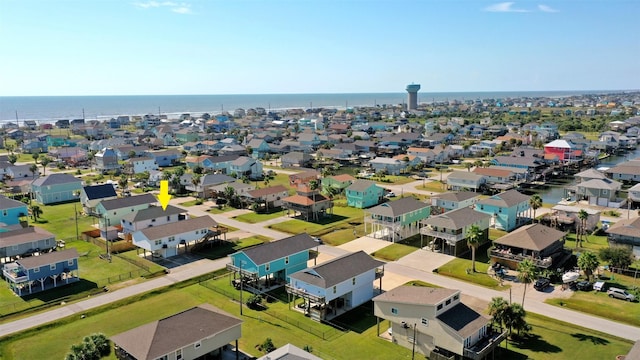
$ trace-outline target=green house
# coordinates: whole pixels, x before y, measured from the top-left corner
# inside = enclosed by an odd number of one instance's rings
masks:
[[[384,188],[380,187],[374,181],[360,179],[355,181],[348,187],[347,187],[345,192],[348,206],[359,208],[366,208],[377,205],[383,201],[384,197]]]
[[[330,193],[335,195],[344,193],[346,188],[350,186],[356,180],[353,176],[346,174],[341,174],[339,175],[327,176],[321,180],[323,193],[329,195]]]
[[[409,237],[419,234],[421,221],[428,218],[431,210],[429,205],[412,197],[406,197],[398,200],[386,203],[364,210],[365,213],[364,220],[365,233],[374,238],[395,242],[400,241]]]

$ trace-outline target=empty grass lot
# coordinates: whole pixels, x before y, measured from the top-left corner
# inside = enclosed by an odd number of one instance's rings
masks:
[[[233,217],[233,219],[244,222],[252,224],[258,223],[276,218],[281,217],[286,215],[286,212],[281,210],[268,213],[256,213],[254,212],[240,215]]]
[[[446,186],[442,183],[438,181],[434,181],[433,180],[425,182],[424,186],[422,185],[416,186],[416,189],[421,190],[434,192],[441,193],[446,191]]]
[[[332,233],[343,230],[352,231],[349,237],[348,232],[340,233],[341,237],[334,236],[335,243],[343,243],[353,239],[353,228],[362,224],[364,214],[362,209],[343,206],[334,206],[333,210],[333,214],[323,218],[316,222],[306,221],[299,219],[295,219],[275,224],[269,226],[269,228],[292,234],[297,234],[305,232],[315,236],[321,236],[324,241],[325,236]],[[357,233],[362,235],[364,229],[356,228]],[[330,243],[328,237],[327,242]],[[336,203],[339,203],[339,199]]]
[[[34,224],[32,217],[30,220],[30,224],[44,229],[56,235],[56,239],[64,239],[75,238],[76,234],[74,210],[74,205],[78,212],[78,227],[80,235],[84,231],[93,229],[92,224],[96,223],[96,219],[82,214],[82,207],[78,201],[74,203],[69,203],[50,205],[39,205],[43,213]]]
[[[424,246],[427,242],[425,239],[424,244],[421,243],[420,235],[416,235],[406,239],[405,239],[397,243],[392,244],[372,253],[373,256],[387,261],[395,261],[419,249],[423,245]]]
[[[498,290],[508,289],[510,286],[505,284],[501,286],[498,280],[488,275],[488,271],[489,265],[486,250],[476,250],[476,263],[475,261],[476,273],[467,271],[472,268],[472,263],[470,259],[456,258],[437,269],[439,274],[493,289]]]
[[[234,242],[228,241],[222,241],[213,243],[208,247],[198,250],[198,254],[210,259],[218,259],[241,250],[268,242],[272,239],[261,235],[255,235]]]

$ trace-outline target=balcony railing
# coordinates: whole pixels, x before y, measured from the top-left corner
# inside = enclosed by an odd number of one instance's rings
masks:
[[[285,287],[287,293],[299,296],[303,298],[308,299],[313,302],[316,303],[324,303],[325,301],[325,297],[321,296],[314,295],[309,293],[304,289],[295,288],[295,287],[289,284],[286,284]]]
[[[497,250],[491,250],[491,256],[500,259],[508,260],[513,261],[520,262],[526,259],[532,260],[537,267],[546,268],[550,267],[552,265],[553,261],[551,257],[547,257],[542,259],[538,259],[534,258],[530,255],[526,255],[514,254],[507,251]]]
[[[420,229],[420,233],[423,235],[431,236],[435,238],[439,238],[444,239],[450,242],[456,242],[461,240],[464,239],[464,234],[453,234],[442,232],[436,231],[428,228],[428,227],[424,227]]]
[[[26,270],[14,264],[14,266],[6,265],[3,271],[4,277],[9,280],[15,283],[20,283],[28,280],[28,276]]]
[[[507,331],[502,332],[496,331],[488,334],[482,339],[470,348],[464,348],[464,357],[476,360],[483,359],[490,353],[492,349],[498,346],[507,336]]]

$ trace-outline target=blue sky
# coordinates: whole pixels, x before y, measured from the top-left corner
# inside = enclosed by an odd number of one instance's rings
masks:
[[[200,94],[402,92],[407,83],[420,83],[424,92],[584,90],[627,90],[640,89],[640,0],[567,1],[523,1],[507,2],[448,0],[224,0],[169,1],[69,0],[0,0],[0,96],[61,95]]]

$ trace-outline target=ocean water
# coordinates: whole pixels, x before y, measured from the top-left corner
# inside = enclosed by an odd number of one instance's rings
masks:
[[[103,120],[120,115],[166,114],[171,118],[183,113],[199,114],[206,113],[215,114],[224,111],[232,112],[237,108],[249,108],[262,107],[268,110],[292,108],[317,108],[322,107],[343,108],[347,107],[402,104],[407,101],[407,93],[350,93],[348,94],[280,94],[240,95],[171,95],[127,96],[74,96],[0,97],[0,121],[14,121],[35,120],[39,122],[53,122],[59,119],[72,119],[79,118]],[[418,102],[423,103],[451,100],[487,99],[489,98],[500,99],[522,97],[563,97],[575,95],[602,93],[609,93],[613,91],[561,91],[511,92],[466,92],[430,93],[425,91],[418,93]]]

